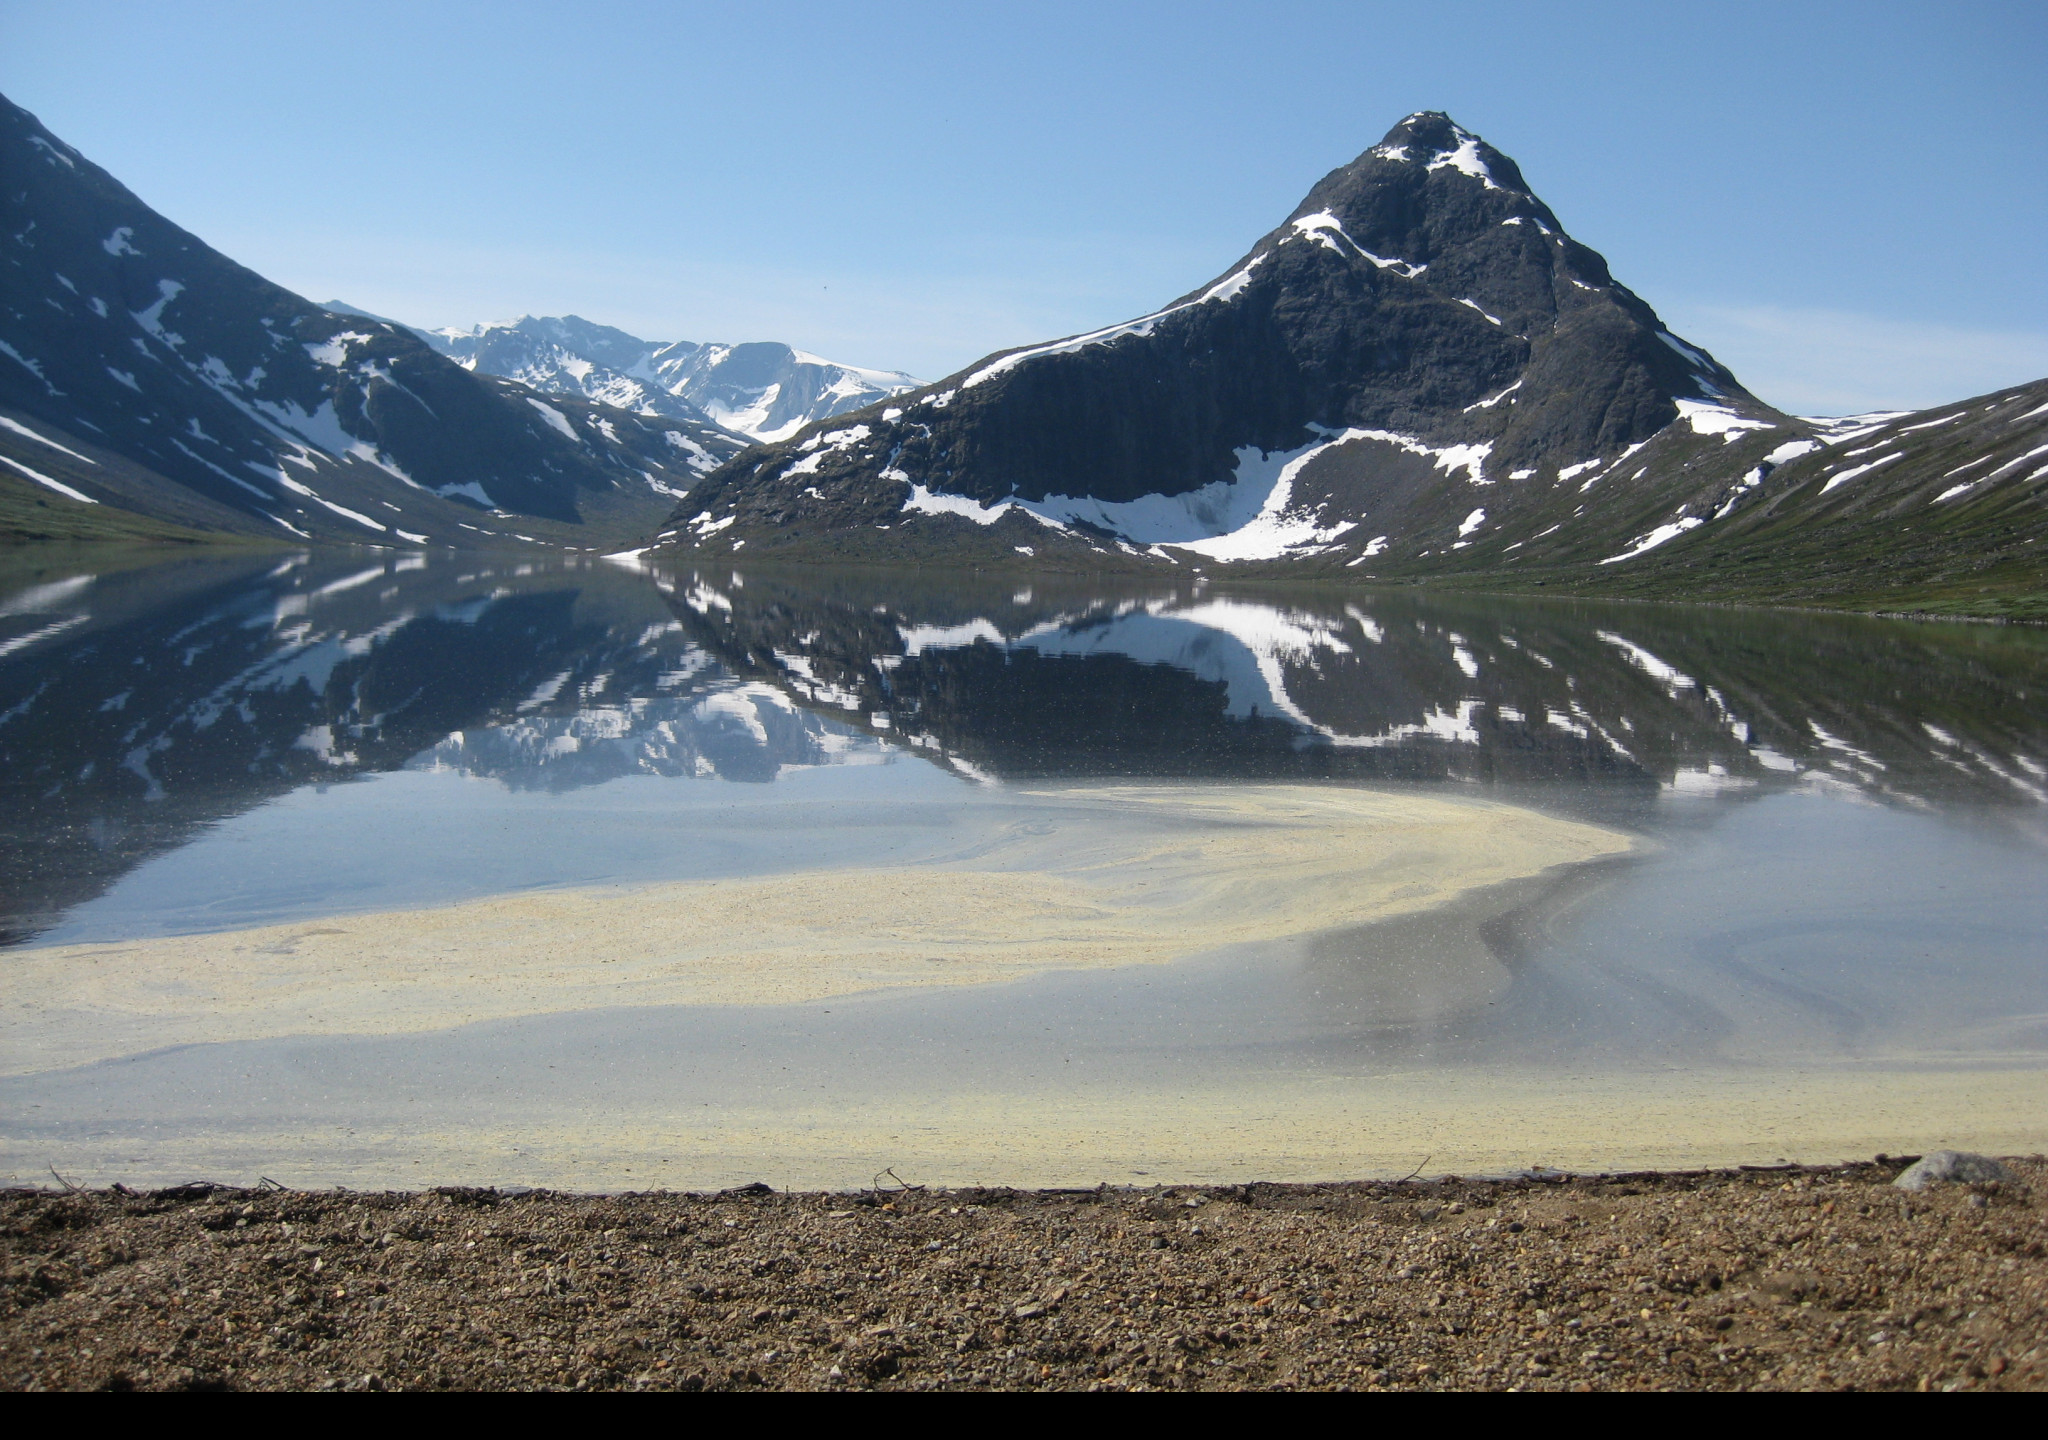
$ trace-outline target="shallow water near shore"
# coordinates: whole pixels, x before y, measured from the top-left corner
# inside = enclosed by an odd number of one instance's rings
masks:
[[[306,1184],[520,1183],[574,1189],[864,1183],[885,1166],[931,1184],[1210,1180],[1821,1159],[1947,1143],[2017,1152],[2048,1138],[2048,637],[2031,631],[1738,611],[1043,579],[641,570],[598,561],[316,553],[94,572],[87,561],[0,580],[0,929],[0,1174],[151,1183],[200,1175]]]

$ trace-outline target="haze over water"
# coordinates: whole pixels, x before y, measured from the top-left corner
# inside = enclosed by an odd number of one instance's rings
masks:
[[[864,1182],[882,1166],[938,1183],[1329,1176],[1431,1170],[1813,1158],[1944,1142],[2038,1149],[2048,1005],[2048,634],[1775,612],[1010,577],[632,569],[599,561],[333,552],[117,569],[111,559],[0,579],[1,952],[0,1169],[106,1181],[273,1176],[291,1183],[523,1182],[574,1188]]]

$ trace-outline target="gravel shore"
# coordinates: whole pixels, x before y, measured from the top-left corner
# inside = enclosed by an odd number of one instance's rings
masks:
[[[1033,1192],[883,1189],[859,1194],[578,1195],[467,1190],[373,1194],[191,1186],[157,1191],[0,1191],[0,1384],[9,1389],[1273,1389],[2042,1389],[2048,1377],[2048,1161],[2008,1160],[2018,1184],[1891,1189],[1909,1157],[1836,1167],[1502,1180]]]

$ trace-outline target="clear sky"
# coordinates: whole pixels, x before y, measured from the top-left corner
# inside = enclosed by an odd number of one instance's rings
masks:
[[[1679,332],[1712,349],[1764,399],[1808,414],[1919,406],[2048,375],[2048,10],[2043,0],[1546,4],[1468,0],[973,4],[451,0],[233,3],[0,0],[0,88],[165,213],[235,258],[301,293],[436,326],[530,313],[577,313],[654,339],[779,339],[836,359],[938,377],[989,351],[1140,315],[1219,273],[1309,190],[1411,110],[1443,109],[1517,159],[1536,192]]]

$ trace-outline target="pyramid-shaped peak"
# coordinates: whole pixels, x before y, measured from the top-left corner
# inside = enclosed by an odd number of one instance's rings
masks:
[[[1455,149],[1468,138],[1475,138],[1446,113],[1438,110],[1411,113],[1388,131],[1381,143],[1386,148],[1415,147],[1431,153]]]
[[[1472,132],[1457,124],[1448,114],[1438,111],[1415,112],[1396,124],[1365,158],[1421,164],[1429,171],[1451,169],[1480,181],[1487,188],[1529,192],[1516,163]]]

